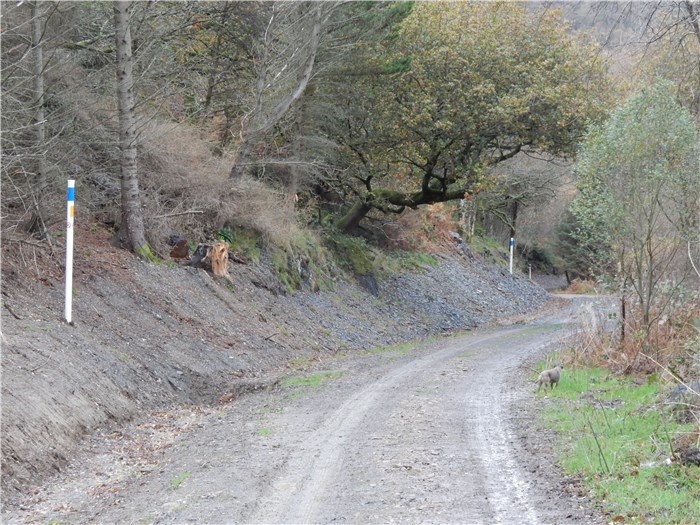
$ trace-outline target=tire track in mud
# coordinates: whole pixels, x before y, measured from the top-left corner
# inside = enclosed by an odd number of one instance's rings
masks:
[[[540,522],[537,511],[531,503],[529,482],[517,464],[516,455],[512,445],[516,439],[507,422],[505,408],[509,398],[508,384],[502,383],[508,369],[517,365],[516,354],[503,355],[503,346],[486,350],[480,356],[479,367],[483,372],[475,375],[474,380],[467,391],[465,426],[468,430],[465,442],[473,442],[478,444],[475,448],[483,465],[483,481],[486,485],[494,515],[493,520],[498,523],[523,523],[534,524]],[[533,352],[544,343],[538,338],[533,341],[518,341],[520,353],[525,354]],[[482,400],[494,400],[490,404]],[[499,342],[503,345],[502,337]]]

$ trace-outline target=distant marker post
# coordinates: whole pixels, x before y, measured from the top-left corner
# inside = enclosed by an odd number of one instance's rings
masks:
[[[66,237],[66,253],[65,276],[65,299],[64,316],[67,323],[72,324],[72,294],[73,260],[74,226],[75,183],[75,180],[68,180],[67,195],[67,214]]]
[[[510,273],[512,276],[513,272],[513,266],[514,246],[514,238],[510,238],[509,251],[509,267]]]

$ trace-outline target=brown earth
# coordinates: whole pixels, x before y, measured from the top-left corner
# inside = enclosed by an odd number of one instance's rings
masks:
[[[447,247],[434,266],[377,283],[376,297],[352,280],[338,278],[333,291],[286,294],[265,264],[231,265],[233,286],[200,270],[143,263],[111,247],[105,234],[84,232],[76,250],[74,327],[62,322],[63,296],[61,269],[46,256],[36,258],[37,280],[15,266],[3,266],[2,454],[3,521],[26,523],[59,520],[70,522],[152,522],[418,521],[511,520],[536,490],[530,517],[548,516],[558,522],[597,522],[596,514],[577,498],[575,484],[561,477],[552,461],[552,436],[538,427],[536,413],[542,400],[532,395],[523,363],[551,347],[550,320],[541,328],[505,328],[383,351],[369,351],[435,335],[446,335],[503,320],[524,322],[529,312],[545,304],[547,294],[526,279],[483,264],[461,246]],[[467,430],[477,432],[466,442],[481,442],[459,472],[490,470],[483,464],[502,453],[506,469],[495,470],[482,494],[496,500],[490,505],[454,504],[454,458],[460,455]],[[314,371],[330,379],[319,388],[297,387],[281,379]],[[488,410],[477,415],[464,403],[478,380],[492,393],[480,404]],[[489,449],[489,408],[499,410],[501,451]],[[506,504],[513,491],[496,489],[510,471],[519,473],[517,487],[525,486],[514,506]],[[519,341],[534,330],[538,335],[517,351],[501,341]],[[406,462],[385,459],[397,445],[406,453]],[[392,492],[386,492],[386,473],[401,473]],[[469,477],[472,488],[487,483]],[[337,427],[348,434],[332,437]]]

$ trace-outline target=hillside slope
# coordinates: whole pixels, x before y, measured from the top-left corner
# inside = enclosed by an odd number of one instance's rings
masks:
[[[401,343],[423,337],[467,329],[499,319],[512,318],[544,304],[546,291],[521,276],[510,276],[502,269],[486,265],[457,243],[436,255],[438,262],[415,273],[398,275],[377,283],[376,297],[352,279],[338,279],[333,291],[283,293],[276,276],[263,264],[230,264],[234,287],[215,280],[203,270],[148,264],[110,246],[107,234],[82,232],[91,242],[77,247],[74,280],[74,327],[63,322],[63,289],[59,267],[37,269],[37,275],[51,276],[36,280],[4,268],[2,323],[3,347],[2,372],[2,485],[5,501],[25,492],[67,463],[80,440],[89,433],[180,404],[205,404],[260,388],[282,376],[288,364],[320,359],[329,355]]]

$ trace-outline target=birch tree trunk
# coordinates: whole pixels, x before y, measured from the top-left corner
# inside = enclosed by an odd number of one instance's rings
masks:
[[[122,246],[133,251],[143,259],[151,256],[150,248],[145,240],[143,211],[139,193],[137,163],[137,140],[134,110],[135,106],[135,98],[133,88],[133,80],[132,45],[130,29],[131,6],[129,0],[115,0],[113,6],[114,10],[115,38],[117,54],[117,96],[119,119],[119,144],[121,152],[121,190],[122,220],[118,235],[118,239]]]

